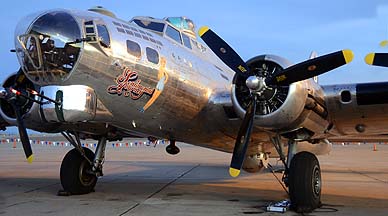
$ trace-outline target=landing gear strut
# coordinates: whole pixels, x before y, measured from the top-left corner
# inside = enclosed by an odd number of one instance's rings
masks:
[[[96,184],[99,176],[102,176],[102,166],[104,161],[106,142],[106,137],[101,137],[99,140],[95,155],[89,148],[82,147],[80,141],[78,132],[73,132],[74,136],[67,132],[63,132],[62,134],[75,148],[69,151],[65,156],[62,162],[60,170],[60,175],[61,183],[64,191],[58,194],[63,195],[73,194],[71,195],[85,194],[89,193],[93,191]]]
[[[277,136],[271,139],[280,156],[280,158],[285,166],[285,172],[283,178],[283,182],[289,189],[289,195],[291,203],[291,208],[297,212],[310,212],[317,208],[319,208],[321,204],[321,191],[322,183],[320,166],[317,158],[314,154],[307,152],[302,152],[296,153],[296,141],[292,139],[289,140],[288,145],[288,151],[287,158],[285,158],[282,145],[280,140],[280,136]]]

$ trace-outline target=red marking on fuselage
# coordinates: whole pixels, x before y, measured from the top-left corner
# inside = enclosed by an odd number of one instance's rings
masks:
[[[151,96],[154,92],[155,89],[146,87],[142,85],[141,86],[141,81],[142,80],[138,79],[138,75],[137,72],[133,71],[132,72],[129,68],[125,67],[122,74],[117,77],[116,80],[116,84],[118,85],[112,85],[107,88],[108,93],[112,94],[116,94],[120,96],[124,93],[125,98],[126,97],[130,97],[134,100],[136,100],[140,98],[145,94]]]

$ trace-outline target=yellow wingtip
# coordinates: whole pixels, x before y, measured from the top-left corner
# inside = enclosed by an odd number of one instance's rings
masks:
[[[34,155],[33,154],[31,155],[27,158],[27,162],[30,163],[32,163],[34,159]]]
[[[373,65],[373,64],[375,53],[370,53],[366,55],[364,61],[365,59],[365,63],[369,65]]]
[[[352,61],[354,57],[354,55],[352,51],[348,49],[344,50],[342,52],[345,59],[346,63],[348,63]]]
[[[235,177],[239,176],[240,172],[240,170],[233,168],[230,167],[229,172],[230,176]]]
[[[206,26],[202,26],[199,30],[198,33],[201,38],[202,36],[202,35],[206,33],[209,29],[210,28]]]

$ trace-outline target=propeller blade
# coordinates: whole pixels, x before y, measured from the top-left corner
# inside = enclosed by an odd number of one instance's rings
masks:
[[[388,53],[369,53],[365,58],[365,62],[370,65],[380,66],[384,67],[388,67]]]
[[[242,123],[240,127],[234,148],[234,149],[230,166],[229,173],[232,177],[237,177],[240,173],[240,171],[244,161],[247,149],[249,143],[252,130],[253,126],[254,117],[256,110],[256,105],[257,101],[256,96],[251,96],[253,97],[251,103],[248,108],[245,115]]]
[[[384,47],[388,45],[388,40],[384,40],[382,41],[378,44],[382,47]]]
[[[350,50],[342,50],[336,52],[314,58],[297,64],[278,72],[269,78],[265,81],[267,85],[288,85],[292,83],[304,80],[322,74],[339,67],[348,63],[352,61],[354,56],[353,52]]]
[[[234,71],[238,74],[244,77],[247,77],[249,73],[249,69],[246,64],[236,52],[220,37],[210,29],[206,26],[204,26],[199,29],[199,35],[202,39],[217,56],[228,66]]]
[[[18,129],[23,148],[27,159],[28,163],[32,163],[32,162],[34,158],[32,151],[31,145],[29,139],[27,131],[23,121],[21,111],[19,106],[13,101],[10,103],[13,107],[16,115],[16,119],[18,124]]]

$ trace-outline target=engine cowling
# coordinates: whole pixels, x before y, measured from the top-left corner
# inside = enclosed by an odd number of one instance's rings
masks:
[[[302,81],[286,86],[267,88],[258,98],[257,103],[257,107],[255,115],[255,125],[267,129],[282,129],[291,128],[298,124],[298,119],[304,110],[308,94],[306,82]],[[247,61],[247,64],[250,69],[256,76],[269,78],[269,76],[278,71],[291,66],[291,63],[287,60],[281,57],[273,55],[259,55]],[[250,92],[243,78],[235,76],[233,81],[232,92],[232,101],[236,112],[242,119],[251,100],[249,96]]]
[[[4,99],[0,99],[0,114],[3,119],[8,123],[11,125],[17,125],[16,120],[16,115],[14,110],[10,103],[8,102]],[[34,104],[34,102],[28,99],[20,97],[17,102],[20,105],[21,109],[22,115],[25,115],[30,112],[32,107]],[[30,89],[35,91],[38,90],[36,86],[28,79],[24,79],[24,80],[18,83],[18,88],[23,89]],[[11,87],[15,85],[17,73],[13,73],[6,79],[2,86],[5,88]],[[29,92],[24,92],[25,94],[31,96],[29,97],[36,98]]]

